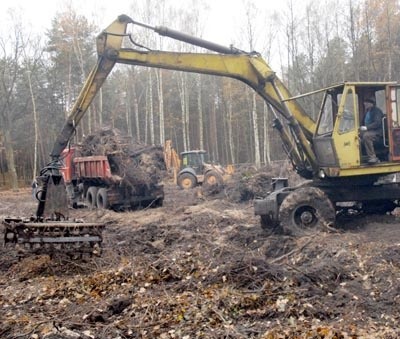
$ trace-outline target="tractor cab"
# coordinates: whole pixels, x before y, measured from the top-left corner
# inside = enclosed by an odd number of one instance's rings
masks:
[[[193,150],[189,151],[181,152],[182,161],[181,164],[182,164],[181,169],[190,168],[192,168],[195,174],[199,175],[203,174],[204,166],[207,160],[207,152],[204,150]]]

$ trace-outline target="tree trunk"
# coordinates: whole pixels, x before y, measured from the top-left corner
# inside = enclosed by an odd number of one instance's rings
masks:
[[[360,79],[359,64],[360,63],[359,59],[358,50],[357,29],[355,14],[355,13],[352,0],[349,0],[349,4],[350,26],[350,37],[351,41],[350,41],[352,52],[353,67],[354,73],[354,79],[355,81],[359,81]]]
[[[228,81],[228,93],[229,93],[227,109],[228,117],[228,122],[227,120],[228,128],[228,138],[229,148],[230,162],[234,164],[236,163],[235,154],[235,147],[233,137],[232,125],[233,121],[232,114],[233,116],[233,108],[232,87],[232,81],[230,78]]]
[[[200,149],[204,149],[204,141],[203,120],[203,116],[202,95],[202,75],[198,73],[197,78],[197,88],[198,86],[197,97],[198,117],[198,123],[199,143],[199,147]]]
[[[10,129],[6,129],[4,132],[4,137],[6,156],[7,161],[8,171],[11,177],[11,186],[13,190],[18,190],[18,178],[16,168],[14,153],[13,145],[10,133]]]
[[[159,142],[162,146],[165,142],[165,131],[164,110],[164,105],[163,84],[163,76],[162,69],[161,69],[156,70],[157,89],[158,93],[159,115]]]
[[[148,129],[149,129],[150,135],[150,142],[151,144],[155,144],[154,122],[154,114],[153,93],[153,84],[152,71],[153,71],[150,67],[148,70],[148,77],[147,98],[147,107],[148,121],[146,118],[146,134],[145,138],[147,140],[144,142],[148,143],[147,130]]]
[[[180,101],[181,111],[182,136],[183,142],[183,147],[185,151],[189,149],[189,145],[187,132],[188,130],[187,112],[186,97],[187,99],[186,90],[187,90],[186,86],[185,75],[183,72],[179,72],[178,75],[178,85]]]
[[[264,142],[264,151],[263,162],[268,165],[271,161],[270,150],[270,141],[269,124],[270,118],[269,111],[269,107],[264,101],[263,106],[263,113],[264,111],[263,118],[263,124],[264,136],[263,134]]]
[[[259,167],[261,163],[260,156],[260,144],[259,140],[258,123],[257,111],[256,102],[256,94],[254,91],[252,94],[252,120],[253,124],[254,142],[254,146],[255,164],[258,168]]]
[[[32,180],[36,178],[37,174],[38,152],[38,136],[39,124],[38,113],[36,109],[36,102],[34,94],[32,85],[31,70],[29,69],[27,73],[28,77],[28,84],[31,98],[33,115],[34,127],[34,146],[33,163],[33,167]]]
[[[127,80],[125,83],[125,95],[126,93],[125,100],[125,119],[127,127],[127,132],[128,136],[133,137],[132,129],[132,125],[130,108],[131,104],[130,103],[129,86]]]

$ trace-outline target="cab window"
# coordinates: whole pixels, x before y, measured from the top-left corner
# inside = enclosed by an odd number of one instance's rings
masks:
[[[355,95],[352,89],[349,89],[345,98],[343,114],[341,115],[338,129],[338,133],[341,134],[346,133],[355,129],[355,121],[354,102],[358,102],[357,95]],[[341,96],[339,96],[339,99],[341,99]]]
[[[332,99],[332,95],[327,95],[322,109],[321,116],[317,132],[317,135],[322,135],[330,133],[332,133],[333,127],[333,107],[334,103]]]

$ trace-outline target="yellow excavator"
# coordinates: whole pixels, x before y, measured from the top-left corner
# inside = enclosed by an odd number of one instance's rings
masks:
[[[51,162],[41,173],[42,188],[36,218],[27,222],[21,219],[5,221],[6,234],[12,242],[30,242],[30,233],[37,242],[81,241],[83,237],[78,224],[71,223],[71,227],[62,225],[59,232],[55,221],[61,214],[59,204],[54,201],[58,196],[48,194],[48,187],[60,185],[61,154],[68,144],[85,112],[116,63],[160,68],[230,77],[243,82],[256,91],[265,101],[274,113],[273,125],[278,131],[285,149],[297,173],[305,179],[304,183],[295,187],[289,187],[287,179],[279,178],[275,180],[267,198],[254,200],[255,214],[260,216],[262,227],[270,232],[282,228],[285,232],[297,235],[334,225],[337,214],[346,211],[387,213],[397,207],[400,196],[400,185],[392,180],[384,180],[389,175],[400,171],[400,85],[392,82],[345,82],[294,97],[258,52],[246,52],[233,47],[226,47],[161,26],[155,27],[138,22],[122,14],[97,37],[98,60],[91,72],[54,145],[51,155]],[[385,113],[383,124],[383,141],[378,145],[380,161],[373,164],[368,163],[360,139],[360,129],[364,117],[363,102],[367,98],[373,98]],[[136,43],[127,31],[127,25],[136,25],[152,30],[156,33],[209,50],[209,53],[185,53],[150,50]],[[314,102],[319,97],[318,109],[305,109],[301,102]],[[42,228],[53,230],[47,237],[34,236]],[[83,225],[81,230],[101,229],[102,225],[88,225],[86,229]],[[77,232],[76,239],[66,239],[70,229]],[[45,218],[46,205],[51,205],[50,218]],[[131,47],[121,47],[124,40],[132,42]],[[87,237],[96,236],[89,233]]]

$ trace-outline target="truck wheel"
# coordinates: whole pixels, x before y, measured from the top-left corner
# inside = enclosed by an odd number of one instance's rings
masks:
[[[88,188],[86,195],[86,200],[89,208],[93,209],[97,207],[97,196],[98,188],[94,186],[92,186]]]
[[[286,233],[296,236],[301,236],[308,235],[320,230],[326,230],[327,226],[331,226],[334,225],[335,219],[335,207],[323,191],[315,187],[304,187],[295,190],[288,195],[283,201],[279,209],[279,218],[281,226]]]
[[[156,199],[153,203],[151,207],[155,208],[160,207],[164,206],[163,205],[163,200],[165,199],[161,198],[157,198],[159,199]]]
[[[183,189],[190,189],[196,186],[197,184],[197,180],[192,174],[188,173],[182,173],[178,178],[178,186]]]
[[[97,193],[97,207],[101,209],[107,209],[109,208],[109,204],[107,192],[106,188],[100,188]]]

